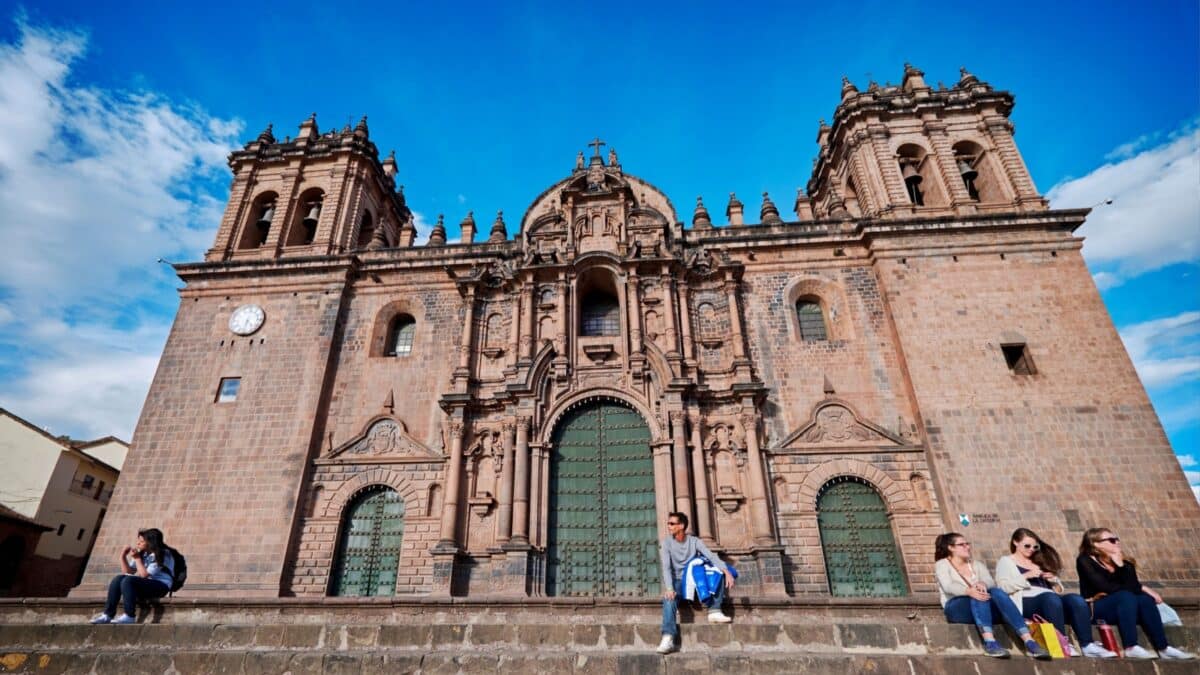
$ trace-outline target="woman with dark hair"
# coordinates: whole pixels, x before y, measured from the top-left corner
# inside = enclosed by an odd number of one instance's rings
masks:
[[[1087,602],[1078,594],[1066,594],[1058,575],[1062,567],[1061,557],[1054,548],[1040,539],[1037,534],[1027,528],[1019,528],[1012,533],[1009,546],[1011,555],[1000,558],[996,567],[996,580],[999,587],[1006,592],[1026,619],[1038,615],[1051,622],[1060,634],[1067,635],[1065,624],[1069,620],[1076,633],[1084,656],[1095,658],[1113,658],[1118,655],[1093,640],[1090,611]],[[1063,646],[1069,657],[1079,655],[1069,642]]]
[[[1119,538],[1106,528],[1091,528],[1084,533],[1076,563],[1081,593],[1093,606],[1093,619],[1117,625],[1121,635],[1125,657],[1135,659],[1153,659],[1156,655],[1137,644],[1137,625],[1141,625],[1159,655],[1167,659],[1189,660],[1195,658],[1191,654],[1169,645],[1156,604],[1162,603],[1162,598],[1138,579],[1135,561],[1123,552]]]
[[[983,639],[985,655],[1006,659],[1010,654],[994,639],[992,615],[997,614],[1011,627],[1019,633],[1029,654],[1040,660],[1050,660],[1050,654],[1034,641],[1020,612],[1009,597],[996,586],[984,564],[971,558],[970,544],[960,533],[950,532],[939,536],[935,543],[935,574],[938,583],[941,603],[947,620],[951,623],[975,624]]]
[[[164,542],[162,532],[155,528],[139,530],[136,544],[123,549],[119,558],[123,573],[116,576],[110,582],[105,610],[90,621],[94,624],[134,624],[138,599],[156,599],[165,596],[170,590],[173,578],[174,559]],[[123,600],[124,613],[114,618],[118,602]]]

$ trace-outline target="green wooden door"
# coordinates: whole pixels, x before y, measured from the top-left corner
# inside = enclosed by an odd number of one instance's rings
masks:
[[[614,403],[594,403],[569,412],[554,433],[550,470],[546,593],[551,596],[640,597],[656,594],[660,588],[653,467],[649,428],[638,413]]]
[[[394,490],[383,488],[364,493],[346,509],[330,593],[335,596],[394,596],[404,525],[404,501]]]
[[[828,579],[832,595],[854,597],[882,597],[907,595],[907,588],[885,505],[876,491],[870,486],[859,482],[845,481],[826,486],[818,500],[818,522]]]

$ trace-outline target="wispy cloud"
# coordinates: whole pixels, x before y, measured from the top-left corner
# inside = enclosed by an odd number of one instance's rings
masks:
[[[1188,311],[1169,317],[1147,321],[1122,327],[1119,332],[1129,354],[1145,386],[1149,389],[1177,384],[1181,382],[1200,378],[1200,311]]]
[[[155,259],[197,259],[210,244],[223,208],[224,161],[242,127],[239,121],[216,119],[199,109],[146,91],[116,91],[77,85],[71,78],[72,65],[87,52],[84,34],[30,25],[19,19],[16,43],[0,45],[0,214],[0,248],[7,258],[0,268],[0,353],[0,404],[56,432],[80,436],[131,435],[174,311],[173,274]]]
[[[1079,232],[1086,238],[1083,253],[1093,268],[1104,267],[1096,276],[1097,285],[1104,289],[1116,286],[1133,276],[1175,263],[1200,260],[1200,122],[1195,119],[1171,134],[1147,134],[1114,150],[1107,156],[1112,161],[1084,176],[1056,185],[1047,195],[1055,208],[1086,207],[1097,205]],[[1114,203],[1102,205],[1110,197]]]

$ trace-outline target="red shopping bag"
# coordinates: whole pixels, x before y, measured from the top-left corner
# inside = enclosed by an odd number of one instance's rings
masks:
[[[1118,654],[1118,656],[1123,657],[1123,652],[1119,642],[1115,628],[1101,620],[1096,622],[1096,627],[1099,631],[1102,645],[1107,649]]]

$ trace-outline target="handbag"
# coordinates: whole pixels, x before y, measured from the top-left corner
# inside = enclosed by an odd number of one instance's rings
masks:
[[[1180,617],[1176,611],[1166,603],[1164,602],[1157,605],[1157,606],[1163,625],[1176,626],[1182,626],[1183,624]]]
[[[1102,644],[1104,648],[1117,654],[1118,656],[1123,657],[1123,651],[1119,640],[1118,640],[1115,628],[1101,620],[1096,623],[1096,627],[1099,632]]]
[[[1026,621],[1035,641],[1047,651],[1053,659],[1068,658],[1064,648],[1066,641],[1057,630],[1053,624],[1035,613],[1030,621]]]

